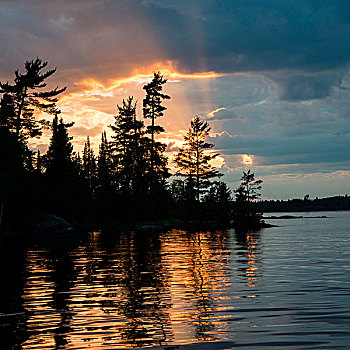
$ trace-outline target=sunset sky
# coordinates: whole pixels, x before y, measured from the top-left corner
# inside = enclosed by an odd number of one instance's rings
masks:
[[[75,120],[75,125],[70,130],[76,149],[81,149],[88,134],[97,148],[101,133],[113,122],[117,104],[132,94],[138,101],[140,119],[144,84],[151,79],[153,71],[160,70],[168,81],[163,90],[172,97],[164,104],[169,108],[159,122],[167,131],[159,137],[167,143],[169,156],[176,151],[192,117],[199,115],[210,123],[212,130],[210,139],[222,156],[218,162],[231,188],[236,188],[243,170],[250,168],[263,182],[263,197],[285,199],[310,194],[311,198],[350,193],[350,1],[324,0],[199,0],[56,0],[0,0],[0,81],[13,81],[14,71],[23,67],[24,61],[38,57],[49,62],[49,68],[57,67],[57,72],[50,79],[50,86],[68,86],[59,104],[65,121]],[[31,142],[32,149],[46,150],[49,139],[48,134]]]

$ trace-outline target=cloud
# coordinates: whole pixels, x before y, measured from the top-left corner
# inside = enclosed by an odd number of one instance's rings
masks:
[[[278,80],[282,87],[281,98],[284,100],[294,101],[303,100],[320,99],[329,96],[333,87],[341,85],[342,75],[341,73],[332,71],[334,72],[326,72],[315,74],[309,75],[311,74],[305,75],[289,76]]]
[[[72,136],[87,136],[94,137],[100,135],[103,131],[105,127],[106,126],[102,123],[100,123],[95,126],[91,128],[81,126],[77,127],[71,127],[69,131]]]
[[[350,5],[346,2],[323,1],[321,7],[318,1],[304,0],[302,6],[294,0],[262,2],[258,0],[248,2],[244,0],[231,1],[225,0],[219,2],[212,0],[177,2],[125,0],[117,1],[88,0],[49,2],[41,0],[19,0],[15,2],[6,0],[1,2],[2,22],[1,27],[2,37],[1,48],[17,65],[23,61],[23,57],[28,58],[39,55],[51,61],[56,61],[60,67],[73,69],[78,65],[90,70],[90,75],[107,77],[110,72],[129,73],[137,66],[170,59],[176,62],[178,69],[184,72],[197,72],[204,71],[229,72],[266,71],[286,69],[302,70],[311,72],[335,69],[346,66],[350,56],[350,44],[347,39],[350,33],[349,9]],[[19,46],[21,54],[17,56]]]
[[[278,1],[214,0],[191,1],[151,0],[122,0],[116,1],[94,0],[57,1],[35,0],[2,0],[0,4],[1,21],[0,26],[0,81],[12,80],[16,69],[23,67],[24,61],[38,56],[49,62],[50,68],[57,66],[59,70],[50,78],[49,86],[69,86],[60,104],[64,120],[77,122],[71,132],[75,137],[74,144],[81,148],[88,133],[96,147],[103,128],[112,123],[117,104],[132,94],[139,101],[138,116],[140,116],[144,93],[142,86],[151,76],[153,70],[162,69],[169,79],[165,90],[173,98],[165,103],[168,109],[159,121],[168,131],[168,154],[175,150],[181,137],[179,130],[187,130],[192,116],[201,115],[211,124],[212,132],[210,140],[226,159],[226,179],[233,184],[244,167],[240,154],[254,155],[254,166],[263,176],[287,179],[290,174],[315,173],[321,187],[327,183],[325,174],[335,174],[335,179],[341,180],[339,171],[348,171],[350,135],[350,70],[350,2],[329,0]],[[294,176],[289,190],[293,191],[298,182]],[[329,184],[335,190],[339,189],[339,185]],[[271,179],[268,191],[272,191],[272,178]],[[286,191],[280,186],[276,191]]]
[[[208,113],[205,119],[209,121],[222,120],[237,118],[237,115],[231,110],[224,107],[222,107]]]

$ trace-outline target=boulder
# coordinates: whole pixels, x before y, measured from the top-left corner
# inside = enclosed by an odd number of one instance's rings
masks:
[[[35,232],[38,233],[56,233],[66,231],[72,231],[73,227],[67,221],[60,217],[52,214],[44,213],[40,213],[37,217],[35,225]]]

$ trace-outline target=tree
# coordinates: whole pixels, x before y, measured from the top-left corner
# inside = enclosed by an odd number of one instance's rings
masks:
[[[52,134],[49,147],[44,160],[46,171],[46,175],[53,179],[53,178],[61,182],[67,180],[72,176],[73,170],[73,146],[71,142],[72,138],[68,133],[68,128],[74,125],[74,123],[64,123],[62,118],[58,119],[58,114],[56,114],[53,120],[52,125]]]
[[[41,71],[49,64],[38,58],[36,60],[26,61],[24,66],[25,70],[24,75],[17,70],[15,74],[14,84],[6,83],[0,83],[0,92],[11,97],[14,108],[14,112],[9,123],[10,126],[15,132],[17,139],[31,137],[36,137],[41,135],[42,131],[42,126],[49,126],[45,120],[36,120],[34,116],[34,110],[38,109],[42,112],[50,114],[55,114],[58,112],[56,104],[58,100],[56,96],[65,91],[66,87],[59,89],[57,86],[55,89],[46,91],[36,91],[47,86],[45,80],[55,73],[56,68],[45,72]]]
[[[99,151],[97,161],[97,173],[95,201],[95,211],[97,220],[110,220],[110,218],[115,216],[116,193],[115,188],[115,172],[113,166],[111,143],[107,139],[106,132],[102,132],[101,141],[99,147]]]
[[[156,147],[155,142],[155,135],[164,132],[164,128],[160,126],[155,124],[155,120],[160,117],[163,116],[166,109],[162,104],[163,99],[171,99],[168,95],[161,93],[163,86],[168,80],[164,79],[160,72],[154,72],[154,76],[151,82],[143,86],[143,88],[146,92],[146,96],[143,101],[143,117],[151,119],[151,125],[147,125],[147,133],[151,135],[151,145],[150,156],[151,172],[151,176],[154,177],[155,154],[159,151],[163,151],[161,147]]]
[[[83,151],[82,164],[82,175],[87,184],[90,195],[93,196],[95,190],[96,180],[96,159],[92,147],[91,149],[90,139],[88,135],[85,143]]]
[[[126,101],[124,99],[121,106],[117,105],[118,113],[115,117],[115,124],[110,126],[114,132],[112,144],[113,160],[115,167],[117,178],[121,192],[130,194],[136,191],[136,183],[140,176],[144,177],[147,176],[146,172],[145,159],[146,146],[144,139],[144,125],[142,121],[137,120],[136,115],[136,110],[137,102],[133,103],[133,97],[129,97]]]
[[[112,182],[112,168],[113,166],[112,161],[112,157],[110,144],[107,140],[106,132],[104,130],[101,137],[101,142],[99,146],[99,152],[97,162],[97,175],[98,179],[97,180],[99,189],[109,190],[111,186]]]
[[[257,205],[256,200],[261,196],[260,191],[262,187],[261,185],[263,181],[255,179],[255,175],[249,170],[243,173],[240,186],[235,191],[235,195],[236,197],[234,205],[234,209],[233,220],[234,226],[244,228],[254,228],[261,227],[264,222],[262,219],[262,215]]]
[[[5,129],[9,132],[13,127],[14,118],[15,114],[15,110],[14,103],[12,97],[8,94],[4,94],[1,99],[0,104],[0,128]]]
[[[194,178],[195,182],[196,196],[197,201],[199,202],[201,192],[206,191],[210,184],[210,179],[222,176],[222,174],[210,162],[217,157],[218,153],[209,152],[215,145],[205,142],[206,138],[209,134],[210,128],[208,123],[201,120],[199,115],[191,120],[190,124],[190,128],[186,135],[184,136],[185,144],[184,148],[181,148],[175,159],[175,163],[179,170],[178,170],[177,174],[190,178]]]
[[[232,208],[232,194],[226,183],[221,181],[215,181],[210,187],[208,192],[204,198],[204,209],[208,218],[211,218],[224,224],[229,225]]]
[[[258,199],[261,195],[259,191],[262,189],[261,183],[264,181],[260,180],[255,180],[255,176],[254,173],[251,173],[250,168],[247,172],[243,172],[243,177],[242,175],[240,189],[235,191],[238,193],[237,191],[239,191],[243,197],[245,201],[249,202]]]
[[[176,179],[172,181],[170,188],[172,199],[174,206],[172,213],[181,218],[187,220],[192,220],[198,217],[198,208],[192,204],[196,201],[196,193],[194,181],[194,177],[186,177],[184,180],[180,179]]]

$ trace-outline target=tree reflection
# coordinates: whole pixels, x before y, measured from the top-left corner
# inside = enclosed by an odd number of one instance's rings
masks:
[[[78,238],[68,235],[48,239],[40,236],[34,248],[29,248],[26,254],[26,266],[25,285],[23,293],[24,306],[29,316],[27,321],[28,335],[29,333],[28,342],[33,348],[37,344],[39,348],[45,345],[51,345],[57,348],[67,344],[67,335],[71,330],[70,326],[72,315],[69,304],[70,294],[70,290],[73,286],[75,269],[70,254],[76,247],[78,243]],[[39,330],[44,334],[38,344],[32,338]]]
[[[239,269],[241,272],[241,276],[245,278],[248,288],[254,288],[258,279],[261,275],[260,263],[261,261],[259,257],[260,253],[260,239],[261,239],[259,231],[240,231],[236,230],[235,235],[237,246],[237,255],[241,258],[237,261],[242,264]],[[249,295],[246,297],[257,297],[254,295]]]
[[[176,330],[176,323],[180,322],[194,327],[193,334],[196,340],[201,341],[207,341],[217,339],[218,326],[219,322],[216,316],[216,309],[218,305],[218,297],[227,286],[228,282],[228,261],[229,257],[228,240],[228,235],[227,231],[213,232],[188,232],[180,231],[174,233],[176,240],[165,243],[165,250],[171,251],[172,261],[169,261],[171,274],[171,286],[174,296],[178,297],[172,299],[174,306],[181,305],[185,302],[181,310],[172,310],[173,326]],[[184,332],[190,334],[191,330],[189,329]]]
[[[2,282],[0,284],[0,313],[2,317],[0,319],[0,349],[8,349],[19,346],[27,337],[26,328],[26,321],[27,317],[22,302],[21,294],[23,294],[24,282],[22,277],[25,264],[24,257],[24,240],[20,241],[15,237],[2,235],[0,238],[0,273]]]
[[[28,349],[84,347],[88,346],[96,348],[111,347],[121,347],[165,346],[178,340],[175,338],[202,341],[215,340],[224,324],[218,317],[218,309],[230,283],[229,272],[229,263],[230,253],[228,232],[186,232],[176,230],[162,233],[140,232],[120,232],[112,235],[93,232],[84,238],[61,238],[57,241],[50,239],[41,241],[27,248],[24,259],[18,259],[18,266],[14,265],[19,275],[25,265],[23,284],[13,276],[12,291],[22,296],[22,301],[18,300],[17,310],[23,309],[27,318],[25,323],[24,334],[11,330],[16,337],[22,337],[18,342]],[[15,344],[16,339],[10,339],[11,344]]]
[[[114,318],[114,322],[105,318],[104,329],[109,328],[114,333],[112,337],[107,339],[114,340],[139,347],[150,345],[161,345],[172,339],[171,327],[167,310],[170,306],[169,299],[165,297],[168,293],[166,272],[162,264],[161,249],[161,242],[158,234],[144,233],[138,234],[134,232],[122,232],[115,236],[101,235],[92,232],[84,254],[85,259],[80,259],[81,272],[77,279],[83,283],[90,285],[89,291],[86,296],[95,305],[106,315]],[[84,289],[84,284],[79,287]]]

